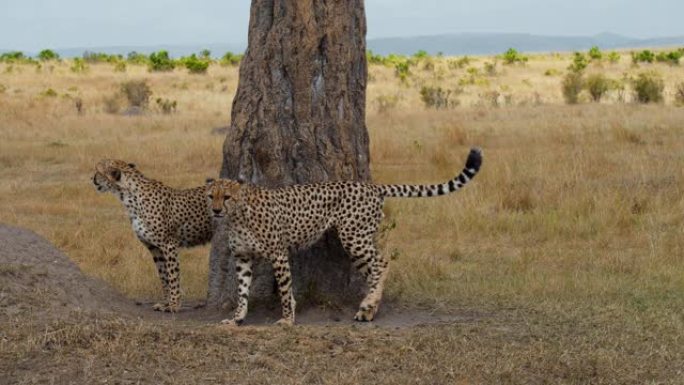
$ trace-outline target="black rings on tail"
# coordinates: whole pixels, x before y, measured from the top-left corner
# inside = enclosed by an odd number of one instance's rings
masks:
[[[443,195],[459,190],[472,179],[480,170],[482,163],[482,151],[478,148],[472,148],[468,156],[464,169],[456,177],[442,184],[426,185],[385,185],[379,186],[384,196],[389,197],[429,197]]]

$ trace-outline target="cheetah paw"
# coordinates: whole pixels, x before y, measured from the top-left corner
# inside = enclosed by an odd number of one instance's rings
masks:
[[[294,320],[289,318],[282,318],[275,323],[275,324],[281,326],[293,326],[294,322]]]
[[[373,321],[375,312],[374,312],[372,308],[368,308],[364,309],[363,308],[358,311],[354,317],[354,320],[358,322],[369,322]]]
[[[234,319],[225,319],[220,322],[222,325],[231,326],[239,326],[245,321],[242,319],[238,319],[232,318]]]
[[[169,312],[173,313],[178,312],[180,306],[176,304],[175,305],[164,303],[157,303],[152,306],[153,310],[163,312]]]

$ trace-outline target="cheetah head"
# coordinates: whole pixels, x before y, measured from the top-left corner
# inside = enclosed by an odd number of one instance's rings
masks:
[[[240,183],[236,181],[227,179],[218,179],[220,180],[207,179],[207,198],[211,211],[215,218],[222,218],[234,211],[238,196],[242,187]]]
[[[92,181],[95,187],[98,192],[119,192],[127,187],[126,181],[133,174],[138,172],[135,168],[134,164],[125,162],[120,160],[104,159],[97,163]]]

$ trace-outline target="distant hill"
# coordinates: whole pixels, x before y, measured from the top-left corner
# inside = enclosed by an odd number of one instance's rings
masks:
[[[613,49],[651,47],[684,46],[684,36],[638,39],[610,33],[604,33],[591,36],[553,36],[511,33],[461,33],[426,36],[398,37],[368,39],[366,46],[375,53],[385,55],[392,53],[409,55],[423,49],[432,55],[441,52],[446,55],[484,55],[501,53],[512,47],[523,52],[556,52],[584,50],[597,46],[604,50]],[[55,49],[62,57],[79,57],[86,51],[125,55],[132,51],[147,54],[164,49],[174,57],[185,56],[208,48],[214,57],[219,57],[228,51],[239,54],[245,50],[246,44],[233,43],[229,44],[128,46],[79,47]],[[24,52],[34,57],[38,52]],[[0,53],[9,51],[0,49]]]
[[[605,49],[676,46],[684,46],[684,36],[642,39],[632,38],[610,33],[604,33],[591,36],[551,36],[524,34],[502,33],[462,33],[460,34],[451,34],[397,38],[388,38],[368,39],[367,47],[375,53],[385,55],[392,53],[399,54],[412,54],[420,50],[424,50],[431,54],[441,52],[446,55],[482,55],[502,53],[511,47],[523,52],[543,52],[585,50],[595,46]]]

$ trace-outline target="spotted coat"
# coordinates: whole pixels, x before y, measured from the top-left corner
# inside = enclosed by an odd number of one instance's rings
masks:
[[[138,238],[151,253],[159,275],[164,293],[164,302],[153,305],[154,310],[174,312],[180,308],[180,288],[178,252],[179,248],[201,245],[210,241],[213,233],[213,223],[211,214],[206,205],[206,186],[187,189],[174,189],[144,176],[133,164],[118,160],[104,159],[97,164],[93,179],[93,183],[99,192],[110,192],[117,196],[126,208],[134,231]]]
[[[472,149],[462,172],[453,179],[438,185],[380,185],[358,182],[340,182],[292,186],[275,189],[267,189],[226,179],[208,181],[207,199],[215,217],[227,222],[227,244],[236,258],[236,269],[238,280],[238,304],[233,318],[224,320],[223,323],[240,325],[247,314],[249,290],[252,278],[252,258],[259,256],[266,257],[272,263],[281,299],[282,315],[279,323],[292,324],[295,318],[295,300],[293,296],[288,251],[292,249],[301,249],[309,246],[320,238],[328,229],[335,228],[345,250],[350,256],[354,265],[365,279],[368,285],[368,291],[355,316],[356,321],[372,321],[378,309],[388,268],[388,262],[376,249],[375,238],[382,216],[383,201],[387,197],[425,197],[443,195],[458,190],[476,175],[483,163],[480,149]]]

